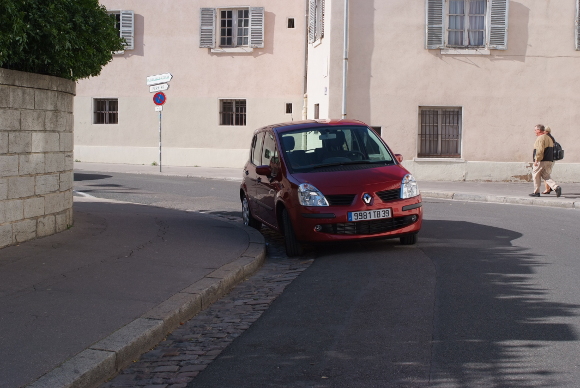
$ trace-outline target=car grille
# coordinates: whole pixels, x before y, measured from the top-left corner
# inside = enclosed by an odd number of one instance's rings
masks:
[[[326,198],[329,203],[330,206],[347,206],[351,205],[354,199],[355,195],[356,194],[344,194],[340,195],[325,195]]]
[[[412,224],[417,221],[417,216],[411,215],[410,216],[368,221],[354,222],[327,224],[322,224],[321,232],[324,233],[344,235],[371,235],[383,233],[399,229]]]
[[[400,199],[400,188],[397,188],[397,189],[381,191],[376,193],[383,202],[387,202],[396,200]]]

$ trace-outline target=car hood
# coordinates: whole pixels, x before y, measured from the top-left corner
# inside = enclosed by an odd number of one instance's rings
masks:
[[[406,169],[399,165],[394,165],[390,166],[385,166],[349,171],[318,172],[298,173],[292,174],[298,184],[304,183],[308,183],[313,185],[321,191],[335,191],[332,189],[344,188],[376,186],[376,185],[394,187],[399,187],[404,176],[409,173]]]

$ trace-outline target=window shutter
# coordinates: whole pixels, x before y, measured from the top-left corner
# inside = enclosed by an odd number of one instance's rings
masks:
[[[264,7],[250,7],[250,48],[264,48]]]
[[[488,32],[488,49],[507,50],[508,20],[509,0],[489,0],[490,4],[489,9],[490,20]]]
[[[317,10],[316,31],[316,40],[320,40],[324,35],[324,22],[325,4],[324,0],[319,0],[319,2],[316,12]]]
[[[134,50],[134,11],[126,10],[121,10],[120,13],[120,36],[125,39],[126,43],[125,44],[125,50]]]
[[[200,13],[200,48],[215,48],[215,26],[216,10],[213,8],[201,8]]]
[[[427,15],[426,16],[426,49],[435,49],[444,48],[444,0],[426,0]]]
[[[576,4],[576,8],[575,29],[575,46],[576,50],[580,50],[580,0],[577,0]]]
[[[315,41],[316,35],[315,36],[316,30],[315,31],[316,25],[316,0],[309,0],[309,20],[308,35],[308,39],[309,43],[313,43]]]

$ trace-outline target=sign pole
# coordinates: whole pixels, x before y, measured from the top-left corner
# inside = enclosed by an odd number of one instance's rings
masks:
[[[163,112],[159,111],[159,167],[160,167],[159,171],[162,172],[162,113]]]

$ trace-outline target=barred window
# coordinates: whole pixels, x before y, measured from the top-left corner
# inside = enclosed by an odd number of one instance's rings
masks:
[[[461,158],[461,115],[462,113],[461,108],[439,108],[423,107],[419,109],[420,115],[419,119],[420,123],[418,144],[419,142],[418,157],[424,157]]]
[[[225,125],[246,126],[246,100],[222,99],[224,100],[220,100],[220,125]]]
[[[118,99],[94,99],[94,124],[118,124]]]

